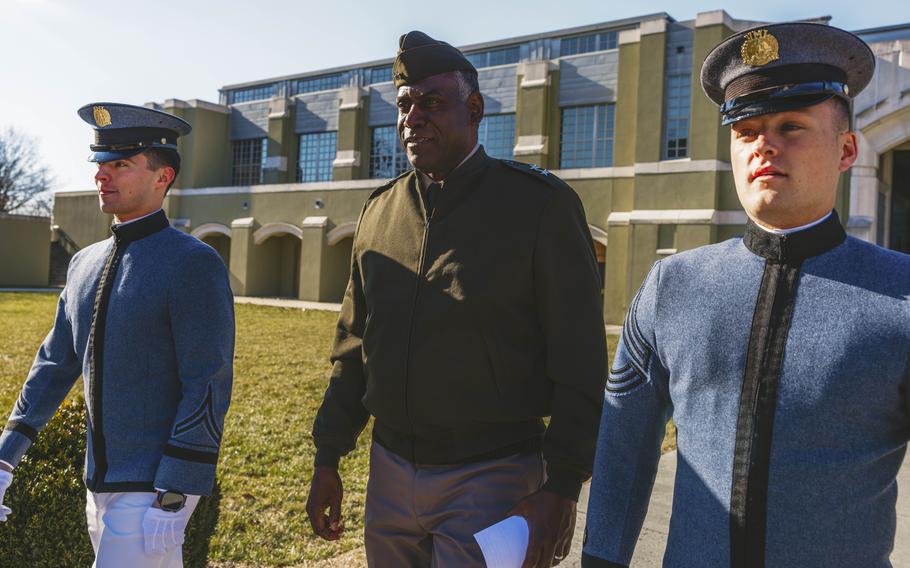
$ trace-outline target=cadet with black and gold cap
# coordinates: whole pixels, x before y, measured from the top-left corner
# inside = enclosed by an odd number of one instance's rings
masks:
[[[857,158],[857,139],[851,128],[851,101],[871,80],[876,60],[866,43],[849,32],[819,24],[785,23],[744,30],[723,41],[707,55],[701,74],[704,91],[720,108],[722,123],[729,124],[732,173],[740,201],[749,218],[743,237],[674,255],[656,262],[630,307],[607,386],[589,504],[583,567],[628,567],[648,506],[667,418],[672,417],[677,429],[677,470],[664,567],[754,568],[777,567],[889,568],[895,533],[896,476],[906,453],[910,424],[910,257],[847,236],[834,207],[839,178]]]
[[[190,134],[190,125],[175,116],[149,108],[113,103],[94,103],[78,109],[79,116],[96,130],[89,160],[98,163],[95,178],[101,211],[114,215],[111,238],[82,247],[71,259],[65,288],[61,292],[54,326],[41,346],[0,440],[0,521],[11,511],[2,505],[3,492],[12,480],[12,471],[69,392],[76,379],[82,374],[88,416],[87,451],[85,472],[87,528],[95,554],[94,568],[173,568],[182,566],[183,533],[200,497],[212,491],[225,414],[230,403],[234,338],[233,300],[225,267],[216,251],[171,226],[161,204],[179,169],[178,137]]]
[[[399,137],[413,168],[375,190],[364,206],[354,240],[352,272],[337,327],[332,375],[314,425],[316,465],[307,507],[316,534],[331,540],[340,538],[342,485],[337,469],[340,458],[352,450],[370,415],[375,417],[365,515],[365,550],[370,566],[483,566],[485,561],[473,534],[514,514],[527,520],[530,539],[524,566],[548,567],[569,553],[580,486],[590,476],[606,371],[606,352],[598,268],[584,211],[574,191],[550,172],[535,166],[487,157],[477,138],[485,107],[474,67],[456,48],[416,31],[402,36],[393,71],[397,94]]]

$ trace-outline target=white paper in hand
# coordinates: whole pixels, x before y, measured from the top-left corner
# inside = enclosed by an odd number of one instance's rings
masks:
[[[527,550],[529,538],[529,530],[526,518],[519,516],[511,516],[475,534],[474,536],[480,547],[488,568],[520,568],[524,561]]]

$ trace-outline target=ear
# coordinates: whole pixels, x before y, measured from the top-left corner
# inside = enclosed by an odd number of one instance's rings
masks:
[[[854,132],[850,131],[841,135],[841,154],[839,162],[839,171],[844,172],[852,166],[858,157],[858,147],[856,137]]]
[[[478,90],[470,95],[467,101],[471,123],[474,124],[479,124],[484,116],[484,100],[482,95]]]
[[[165,189],[167,189],[176,177],[176,172],[172,167],[166,166],[159,169],[157,173],[157,177],[156,181],[158,185],[161,185]]]

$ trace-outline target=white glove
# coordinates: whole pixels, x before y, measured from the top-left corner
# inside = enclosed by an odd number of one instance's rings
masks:
[[[186,506],[178,512],[170,512],[150,506],[144,516],[142,524],[143,528],[145,551],[147,555],[162,555],[184,543],[185,536],[184,534],[193,508]]]
[[[10,508],[3,505],[5,493],[11,484],[13,477],[12,473],[2,469],[0,469],[0,522],[4,522],[7,520],[7,516],[12,512]]]

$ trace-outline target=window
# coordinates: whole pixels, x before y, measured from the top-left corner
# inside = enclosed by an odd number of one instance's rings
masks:
[[[234,104],[252,101],[272,98],[276,93],[276,85],[267,85],[231,91],[229,92],[230,96],[229,98],[230,104]]]
[[[666,119],[664,137],[665,159],[671,159],[688,157],[688,135],[689,127],[690,75],[686,74],[668,76],[666,84],[665,101],[665,112]]]
[[[593,105],[563,108],[560,144],[560,168],[586,168],[611,166],[613,157],[614,105],[610,104]]]
[[[517,63],[520,58],[520,46],[515,46],[481,52],[465,54],[466,58],[477,68]]]
[[[292,86],[292,90],[293,94],[299,94],[340,88],[346,85],[347,81],[346,75],[342,73],[338,73],[330,75],[326,75],[293,81]]]
[[[391,64],[386,66],[376,67],[367,70],[366,77],[368,84],[370,84],[393,81]]]
[[[560,55],[565,56],[597,51],[612,49],[617,48],[617,43],[618,31],[610,31],[608,32],[595,33],[572,37],[562,39],[560,43]]]
[[[297,176],[298,182],[332,181],[332,164],[336,155],[336,148],[337,132],[333,131],[299,135],[299,150]]]
[[[233,141],[232,184],[236,186],[243,185],[253,185],[262,183],[262,175],[263,165],[267,157],[267,138],[258,138],[257,139],[237,140]]]
[[[372,139],[370,161],[370,178],[393,178],[410,168],[410,164],[400,144],[396,126],[375,127],[372,132]]]
[[[481,122],[478,134],[479,141],[484,147],[487,154],[495,158],[512,159],[515,140],[515,113],[491,115],[485,116]]]

